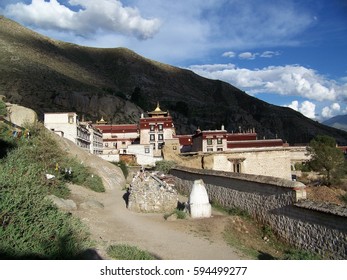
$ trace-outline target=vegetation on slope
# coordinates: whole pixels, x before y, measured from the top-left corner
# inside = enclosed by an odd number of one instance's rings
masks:
[[[87,169],[77,164],[76,160],[70,159],[60,150],[48,131],[40,123],[30,127],[30,138],[24,137],[14,137],[10,127],[0,123],[1,154],[0,163],[0,258],[5,259],[73,259],[80,258],[84,250],[91,246],[91,242],[87,230],[80,221],[70,215],[59,210],[46,196],[52,194],[62,197],[68,197],[69,191],[64,182],[73,181],[85,183],[91,175]],[[45,174],[55,174],[55,179],[47,179]],[[71,168],[75,168],[71,174],[65,172],[65,168]],[[97,188],[104,188],[97,184]]]

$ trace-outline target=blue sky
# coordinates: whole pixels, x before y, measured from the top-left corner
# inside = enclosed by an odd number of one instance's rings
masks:
[[[313,119],[320,121],[341,114],[347,114],[347,0],[262,0],[97,0],[1,0],[0,13],[40,33],[56,39],[93,47],[126,47],[148,58],[191,70],[205,77],[223,80],[243,90],[249,94],[272,104],[290,107]]]

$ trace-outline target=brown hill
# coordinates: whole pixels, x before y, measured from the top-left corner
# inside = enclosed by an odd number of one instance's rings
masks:
[[[147,59],[125,48],[106,49],[85,47],[54,40],[38,34],[0,15],[0,94],[5,95],[8,101],[32,108],[42,117],[44,112],[63,111],[74,111],[95,121],[102,116],[106,119],[121,123],[137,121],[142,111],[152,110],[158,100],[163,108],[169,110],[174,119],[178,133],[191,133],[199,126],[203,129],[217,129],[223,124],[229,132],[255,128],[260,137],[279,137],[291,143],[305,143],[318,134],[332,135],[340,144],[347,144],[347,133],[339,130],[322,125],[305,117],[301,114],[291,109],[272,105],[250,96],[229,84],[221,81],[203,78],[189,71]]]

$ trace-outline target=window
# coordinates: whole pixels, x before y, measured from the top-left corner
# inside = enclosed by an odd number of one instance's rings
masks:
[[[153,145],[153,150],[156,150],[156,146],[154,142]]]
[[[207,150],[207,152],[213,152],[213,148],[212,147],[208,147]]]
[[[211,139],[207,139],[207,145],[212,145],[212,139],[210,138]]]
[[[155,141],[155,135],[154,134],[150,134],[150,141]]]
[[[217,144],[222,144],[222,138],[218,138],[217,140]]]
[[[154,131],[155,126],[151,124],[150,127],[150,131]]]
[[[105,147],[108,147],[108,143],[105,143]]]
[[[165,143],[158,143],[158,149],[162,149],[164,144]]]
[[[163,134],[158,134],[158,140],[163,140]]]
[[[236,173],[241,173],[241,164],[239,163],[234,163],[233,166],[233,171]]]
[[[70,124],[74,123],[74,116],[72,115],[68,115],[68,123]]]
[[[145,147],[145,153],[150,153],[150,148],[149,147]]]
[[[158,127],[158,129],[159,131],[163,131],[163,124],[159,124]]]
[[[219,147],[218,146],[217,151],[223,151],[223,148]]]

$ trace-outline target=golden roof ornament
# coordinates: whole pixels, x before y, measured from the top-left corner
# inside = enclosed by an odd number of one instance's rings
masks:
[[[100,120],[101,121],[97,121],[97,124],[107,124],[107,123],[103,118],[102,116]]]
[[[159,102],[157,102],[157,106],[154,111],[148,112],[148,116],[149,115],[153,117],[164,116],[168,114],[168,112],[164,111],[161,110]]]

